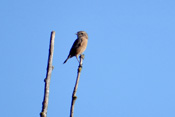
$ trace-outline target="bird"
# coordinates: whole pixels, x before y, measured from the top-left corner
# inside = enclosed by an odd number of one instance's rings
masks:
[[[79,31],[76,33],[77,37],[77,38],[74,42],[70,50],[69,54],[67,58],[64,62],[63,64],[65,64],[69,58],[71,58],[75,56],[79,63],[78,56],[80,55],[85,51],[87,46],[88,40],[88,36],[86,32],[84,31]]]

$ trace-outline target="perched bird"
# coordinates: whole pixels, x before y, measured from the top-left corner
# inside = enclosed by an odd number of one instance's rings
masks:
[[[84,31],[80,31],[76,33],[77,37],[77,38],[73,44],[71,49],[70,50],[69,54],[67,58],[64,62],[63,64],[67,62],[68,59],[73,57],[74,55],[77,59],[79,63],[78,56],[84,52],[87,46],[88,38],[88,36],[86,32]]]

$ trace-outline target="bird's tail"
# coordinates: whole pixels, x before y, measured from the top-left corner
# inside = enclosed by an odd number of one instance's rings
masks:
[[[65,60],[63,64],[65,64],[70,57],[70,55],[69,55],[66,60]]]

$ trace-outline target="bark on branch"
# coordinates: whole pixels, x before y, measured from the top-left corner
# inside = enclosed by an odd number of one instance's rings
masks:
[[[76,94],[79,82],[81,70],[82,70],[82,65],[84,57],[84,55],[80,55],[80,60],[77,73],[77,77],[74,89],[72,95],[72,99],[70,113],[70,117],[73,117],[74,109],[74,108],[75,101],[77,98]]]
[[[52,62],[53,58],[54,46],[55,32],[56,31],[52,31],[51,34],[50,40],[49,55],[48,60],[47,71],[45,81],[44,79],[45,83],[44,96],[44,97],[42,105],[42,112],[40,113],[40,117],[46,117],[47,115],[48,102],[49,98],[49,90],[50,84],[51,74],[53,69]]]

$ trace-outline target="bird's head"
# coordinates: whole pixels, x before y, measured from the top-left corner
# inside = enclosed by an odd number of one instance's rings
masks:
[[[88,40],[88,36],[86,32],[84,31],[78,31],[76,34],[78,38],[81,37],[86,37]]]

